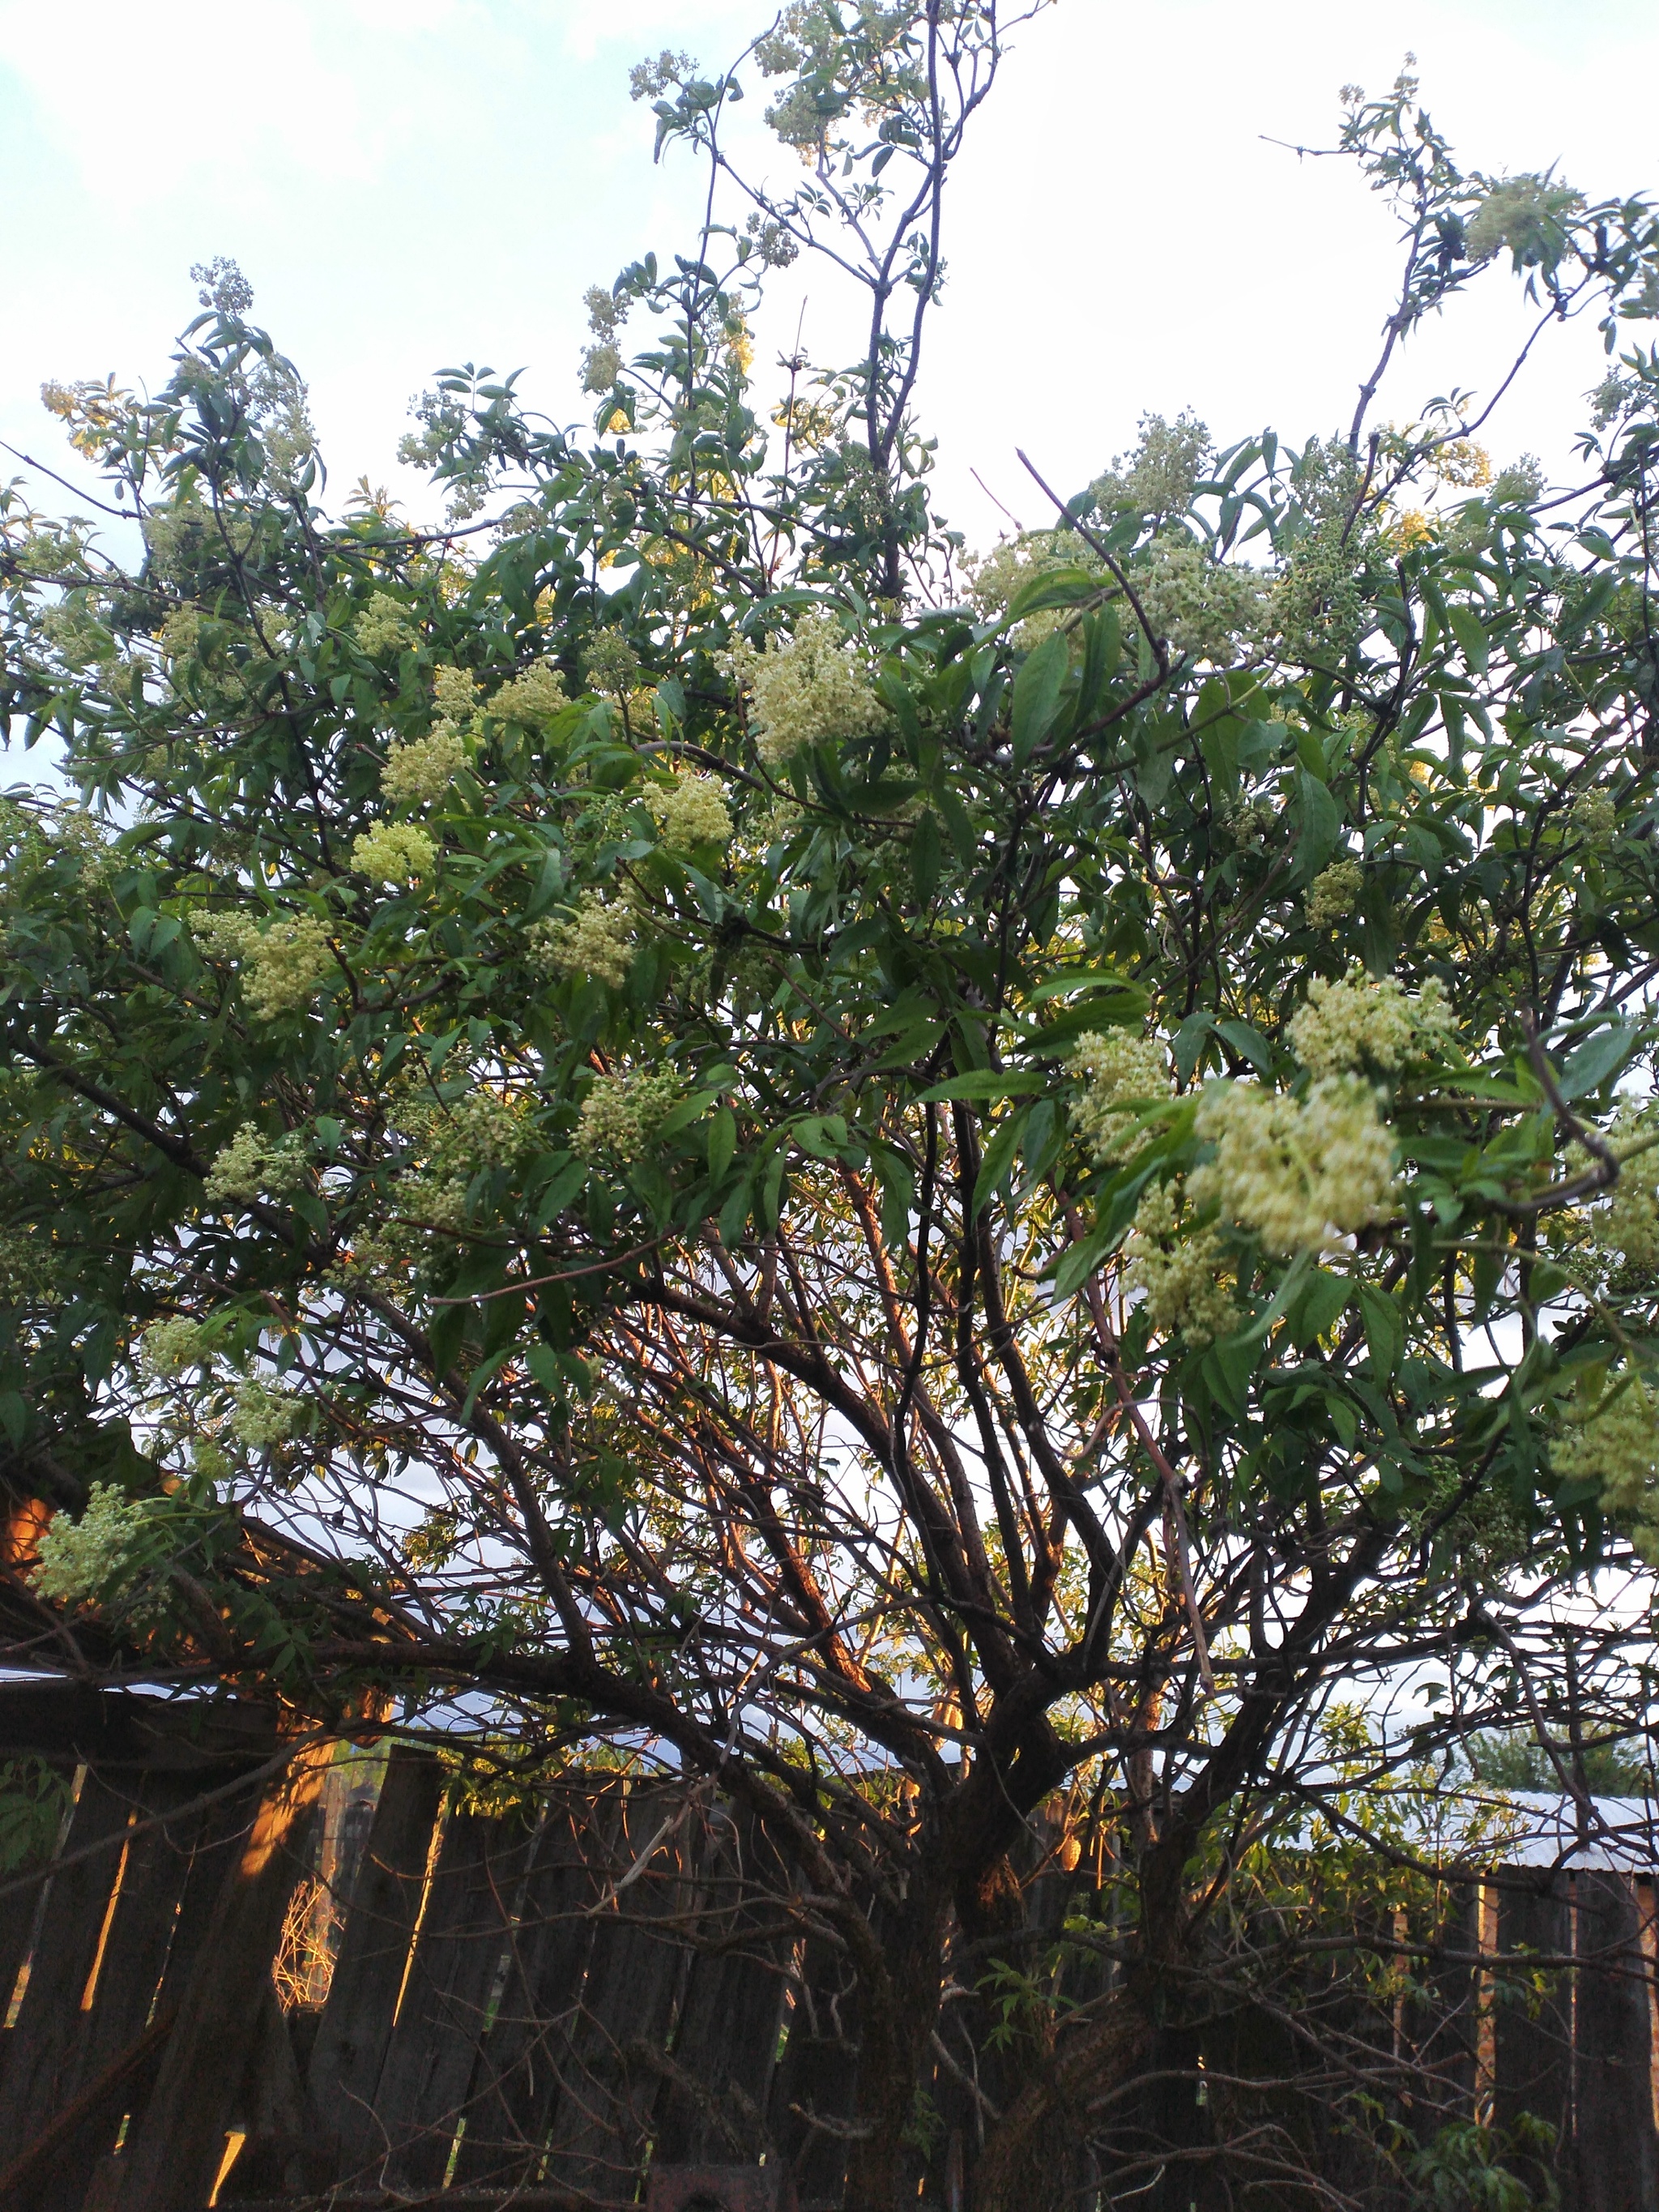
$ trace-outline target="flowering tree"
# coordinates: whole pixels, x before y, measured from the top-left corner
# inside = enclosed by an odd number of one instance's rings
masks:
[[[1659,1122],[1648,1102],[1658,947],[1652,562],[1659,228],[1644,202],[1588,207],[1559,182],[1462,175],[1405,80],[1346,108],[1340,143],[1401,217],[1405,282],[1352,427],[1297,449],[1150,417],[1134,453],[968,572],[930,514],[912,399],[950,161],[1002,52],[994,0],[793,7],[754,52],[801,180],[787,196],[733,178],[718,125],[738,84],[667,55],[639,75],[659,125],[709,163],[712,216],[672,278],[645,261],[592,300],[599,443],[538,422],[488,371],[445,376],[412,442],[453,497],[445,529],[406,530],[384,500],[326,514],[301,386],[220,266],[158,400],[87,385],[47,393],[143,541],[136,564],[5,495],[6,704],[25,738],[59,737],[84,808],[15,794],[4,811],[4,1481],[56,1514],[5,1599],[14,1658],[275,1695],[325,1731],[375,1698],[513,1775],[599,1747],[712,1778],[763,1824],[791,1872],[783,1908],[848,1962],[863,2048],[847,2201],[865,2212],[900,2202],[941,2008],[1012,1990],[976,2202],[1057,2202],[1114,2096],[1237,1932],[1217,1900],[1274,1824],[1353,1832],[1459,1735],[1529,1709],[1565,1788],[1583,1793],[1583,1731],[1629,1735],[1645,1719],[1615,1610],[1563,1707],[1562,1604],[1659,1553]],[[1547,323],[1599,311],[1613,356],[1571,488],[1487,464],[1455,402],[1406,429],[1370,426],[1377,382],[1419,316],[1510,263]],[[1114,1832],[1130,1905],[1083,1932],[1124,1972],[1063,2020],[1032,1952],[1022,1871],[1088,1798]],[[869,288],[868,356],[814,382],[799,363],[767,434],[747,380],[760,275],[801,250],[832,252]],[[642,310],[663,334],[629,364],[620,327]]]

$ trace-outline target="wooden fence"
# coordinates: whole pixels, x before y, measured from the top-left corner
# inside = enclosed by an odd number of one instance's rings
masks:
[[[438,1764],[404,1747],[355,1767],[318,1764],[276,1779],[275,1742],[257,1727],[198,1724],[134,1700],[94,1702],[51,1686],[0,1696],[0,1753],[29,1748],[74,1764],[78,1785],[50,1885],[0,1895],[0,1996],[11,1992],[0,2050],[0,2204],[6,2212],[197,2212],[206,2203],[575,2206],[633,2204],[652,2163],[782,2164],[805,2207],[839,2203],[857,2066],[857,2021],[835,1955],[799,1938],[774,1901],[788,1886],[751,1830],[703,1788],[590,1779],[544,1793],[532,1818],[448,1811]],[[1530,2002],[1476,2003],[1481,1972],[1468,1965],[1435,2033],[1450,2036],[1435,2066],[1467,2108],[1509,2128],[1524,2111],[1556,2129],[1554,2170],[1571,2212],[1648,2212],[1659,2203],[1655,2129],[1652,1899],[1648,1883],[1620,1873],[1542,1873],[1481,1887],[1467,1908],[1472,1949],[1583,1961],[1580,1971],[1541,1978]],[[1094,2201],[1172,2212],[1258,2200],[1232,2194],[1213,2152],[1249,2100],[1261,2053],[1223,2030],[1171,2049],[1125,2122],[1121,2197],[1109,2171],[1091,2178]],[[932,2128],[915,2151],[915,2195],[944,2212],[967,2212],[985,2084],[970,2012],[939,2042]],[[1040,1908],[1056,1922],[1089,1875],[1042,1875]],[[1336,2132],[1310,2148],[1334,2181],[1350,2151]]]

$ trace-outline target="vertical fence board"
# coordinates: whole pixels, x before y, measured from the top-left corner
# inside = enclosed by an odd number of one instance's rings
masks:
[[[259,2027],[261,2011],[289,1896],[301,1869],[296,1850],[327,1776],[328,1749],[315,1746],[300,1749],[283,1771],[263,1790],[251,1826],[227,1867],[206,1931],[179,2001],[178,2017],[166,2045],[155,2090],[133,2132],[121,2194],[123,2212],[199,2212],[219,2167],[229,2119]]]
[[[336,2182],[347,2183],[383,2155],[386,2144],[374,2109],[383,2058],[392,2035],[412,1940],[421,1907],[428,1855],[442,1797],[442,1771],[430,1756],[399,1747],[393,1750],[349,1905],[341,1948],[309,2067],[309,2089],[319,2124],[321,2152]]]
[[[1577,1981],[1576,2004],[1577,2199],[1574,2212],[1627,2212],[1659,2203],[1659,2162],[1656,2159],[1650,2085],[1650,2006],[1636,1902],[1631,1881],[1622,1875],[1588,1873],[1576,1876]]]
[[[558,1796],[550,1808],[516,1924],[511,1933],[508,1971],[496,2016],[481,2053],[472,2114],[456,2170],[456,2185],[515,2187],[537,2181],[585,1984],[596,1923],[588,1909],[601,1893],[593,1863],[611,1810],[605,1796]]]
[[[80,2002],[97,1949],[121,1857],[121,1840],[133,1812],[131,1792],[110,1786],[89,1770],[85,1776],[64,1844],[65,1856],[94,1846],[93,1855],[53,1875],[30,1964],[27,1986],[15,2027],[3,2039],[4,2073],[0,2078],[0,2144],[21,2148],[31,2142],[72,2094],[65,2086],[75,2075],[85,2021]]]
[[[1572,2122],[1572,2005],[1570,1968],[1540,1978],[1542,1988],[1530,1989],[1516,1981],[1507,1984],[1496,2014],[1493,2118],[1499,2129],[1512,2136],[1525,2115],[1546,2123],[1555,2131],[1555,2154],[1543,2161],[1552,2172],[1562,2172],[1571,2159]],[[1498,1920],[1499,1948],[1503,1954],[1566,1957],[1571,1951],[1571,1911],[1566,1876],[1550,1875],[1534,1892],[1509,1892],[1500,1900]]]
[[[384,2168],[387,2187],[409,2191],[443,2185],[459,2122],[469,2118],[470,2093],[489,2025],[489,2010],[532,1849],[533,1838],[521,1825],[463,1814],[451,1820],[434,1877],[431,1896],[410,1971],[409,1991],[381,2076],[380,2115],[394,2147]]]
[[[631,2197],[647,2140],[649,2113],[658,2085],[655,2070],[644,2075],[629,2046],[661,2049],[672,2027],[690,1954],[683,1940],[651,1924],[685,1913],[696,1905],[696,1879],[684,1822],[665,1836],[637,1875],[633,1871],[660,1829],[673,1821],[678,1793],[653,1789],[634,1791],[620,1804],[611,1859],[615,1880],[629,1885],[595,1915],[594,1942],[579,2017],[569,2040],[569,2059],[556,2106],[546,2172],[548,2185],[600,2197]]]

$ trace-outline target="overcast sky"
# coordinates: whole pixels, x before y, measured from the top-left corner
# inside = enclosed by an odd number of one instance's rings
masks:
[[[684,163],[650,164],[650,117],[628,100],[627,65],[668,40],[715,67],[759,27],[765,10],[735,0],[0,0],[0,437],[52,459],[58,440],[36,398],[42,378],[107,374],[159,384],[171,335],[195,308],[189,264],[228,253],[255,284],[257,313],[307,376],[336,491],[365,473],[422,503],[392,459],[410,398],[439,365],[461,358],[527,369],[526,387],[561,421],[578,418],[582,290],[649,247],[666,253],[693,236],[696,179]],[[1343,82],[1382,90],[1413,48],[1434,114],[1469,167],[1559,170],[1589,194],[1659,188],[1654,103],[1659,20],[1647,0],[1417,0],[1358,8],[1321,0],[1063,0],[1022,34],[963,167],[945,237],[951,271],[922,404],[942,443],[943,506],[981,543],[999,526],[972,468],[1026,521],[1041,520],[1012,455],[1023,444],[1069,490],[1130,441],[1140,413],[1194,406],[1223,440],[1273,422],[1297,440],[1345,422],[1386,307],[1395,256],[1389,222],[1340,164],[1302,161],[1268,139],[1329,143]],[[1435,391],[1489,380],[1519,324],[1514,286],[1497,285],[1405,357],[1380,411],[1406,420]],[[1556,343],[1489,440],[1499,460],[1528,448],[1564,468],[1583,392],[1600,377],[1599,343],[1584,329]],[[805,345],[832,353],[845,307],[821,274],[807,283]],[[758,333],[767,355],[793,339],[794,301]]]

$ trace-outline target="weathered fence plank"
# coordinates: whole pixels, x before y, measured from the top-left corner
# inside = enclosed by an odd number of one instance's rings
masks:
[[[1575,2022],[1577,2212],[1621,2212],[1659,2203],[1659,2164],[1656,2159],[1650,2085],[1650,2002],[1636,1902],[1630,1881],[1618,1875],[1584,1873],[1575,1876],[1577,1969]]]
[[[443,1794],[443,1772],[431,1756],[400,1747],[393,1750],[353,1892],[338,1959],[309,2065],[308,2084],[321,2143],[335,2179],[346,2184],[369,2172],[390,2146],[376,2117],[375,2100],[384,2057],[395,2027],[425,1889],[425,1881]]]

